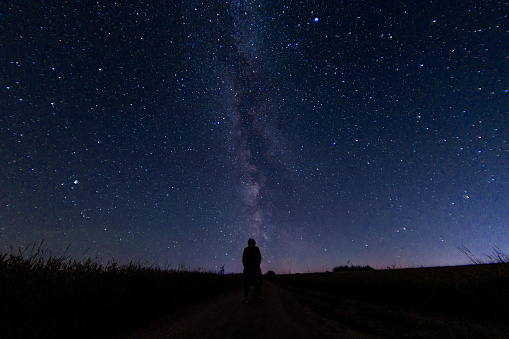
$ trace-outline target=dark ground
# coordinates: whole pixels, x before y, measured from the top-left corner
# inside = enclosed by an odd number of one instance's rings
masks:
[[[245,305],[240,304],[243,291],[239,290],[205,302],[187,307],[177,314],[160,319],[154,326],[123,336],[123,338],[315,338],[353,338],[376,337],[434,338],[438,337],[459,338],[471,337],[506,338],[509,331],[509,325],[497,322],[459,318],[452,314],[448,316],[418,313],[406,309],[400,306],[387,306],[346,298],[340,299],[336,296],[303,288],[282,288],[271,282],[264,283],[264,303],[251,302]]]

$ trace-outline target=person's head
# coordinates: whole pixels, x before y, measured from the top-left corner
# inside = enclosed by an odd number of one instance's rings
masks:
[[[248,246],[255,246],[256,244],[255,240],[251,238],[248,240]]]

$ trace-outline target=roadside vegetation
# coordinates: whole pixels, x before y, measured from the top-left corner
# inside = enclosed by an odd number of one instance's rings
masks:
[[[462,253],[467,257],[468,257],[473,264],[501,263],[509,263],[509,256],[497,246],[493,246],[492,254],[483,254],[487,259],[483,259],[473,253],[466,247],[458,247],[458,250]]]
[[[53,257],[34,245],[30,248],[21,249],[15,254],[0,254],[0,321],[1,337],[10,338],[28,338],[95,337],[99,335],[105,337],[139,327],[147,326],[160,316],[171,313],[181,307],[241,286],[243,278],[239,275],[225,275],[212,272],[192,271],[182,266],[175,270],[146,267],[133,263],[122,265],[112,262],[103,265],[88,259],[78,261],[65,257]]]

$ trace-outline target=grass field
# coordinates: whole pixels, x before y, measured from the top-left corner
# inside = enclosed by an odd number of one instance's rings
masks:
[[[0,338],[66,338],[106,336],[149,324],[163,314],[168,314],[184,305],[208,298],[241,286],[242,279],[241,275],[223,275],[214,273],[190,271],[186,269],[170,270],[143,267],[137,264],[121,265],[110,263],[103,265],[96,263],[89,259],[78,261],[63,257],[58,258],[46,256],[41,250],[32,251],[27,257],[22,250],[18,255],[0,255]]]
[[[354,300],[375,305],[392,307],[422,314],[462,319],[472,319],[493,322],[506,322],[509,317],[509,263],[474,265],[463,266],[352,272],[280,275],[267,278],[283,287],[302,293],[309,293],[330,303],[341,303],[347,300]]]

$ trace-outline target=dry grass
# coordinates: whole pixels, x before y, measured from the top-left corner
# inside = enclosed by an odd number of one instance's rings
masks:
[[[492,254],[484,254],[488,261],[479,257],[474,254],[466,247],[458,247],[458,250],[470,259],[473,264],[477,264],[502,263],[509,263],[509,256],[504,252],[497,246],[493,246],[493,250]]]
[[[34,245],[30,248],[21,249],[15,254],[0,254],[0,320],[1,336],[8,338],[26,338],[93,337],[99,334],[105,336],[129,329],[147,325],[159,317],[189,303],[216,295],[225,291],[241,286],[242,280],[239,275],[223,275],[210,272],[190,271],[181,266],[178,270],[169,270],[147,267],[133,263],[122,265],[112,262],[103,265],[86,258],[78,261],[65,257],[52,257],[49,253]]]

